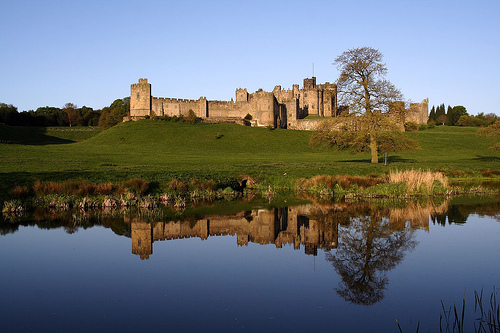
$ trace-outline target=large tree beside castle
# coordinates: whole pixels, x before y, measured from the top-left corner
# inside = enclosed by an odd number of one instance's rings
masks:
[[[327,144],[342,149],[349,149],[357,152],[361,151],[370,150],[372,163],[378,163],[379,150],[390,151],[412,148],[417,143],[409,141],[400,131],[401,125],[396,124],[393,117],[388,117],[384,114],[389,111],[389,105],[393,102],[402,100],[403,96],[399,90],[390,82],[385,77],[387,73],[387,67],[382,61],[382,55],[378,50],[368,47],[349,49],[336,58],[334,63],[340,71],[340,76],[337,82],[337,87],[339,95],[339,104],[347,106],[348,112],[321,124],[312,138],[312,144]]]

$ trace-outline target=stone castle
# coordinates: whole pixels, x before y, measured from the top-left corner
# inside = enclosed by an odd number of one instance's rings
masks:
[[[136,83],[131,85],[130,110],[130,116],[125,120],[136,120],[148,117],[177,116],[186,116],[191,109],[196,116],[207,122],[231,122],[255,126],[269,126],[275,128],[312,130],[322,119],[318,117],[334,117],[339,115],[339,107],[337,103],[337,85],[327,82],[323,84],[316,84],[316,77],[303,79],[303,88],[299,90],[299,84],[294,84],[291,90],[284,90],[278,84],[271,93],[260,89],[253,93],[248,93],[247,89],[236,88],[236,101],[224,101],[208,100],[204,96],[196,100],[158,97],[152,97],[151,85],[146,78],[142,78]],[[412,103],[409,110],[404,110],[404,102],[393,103],[394,108],[393,112],[406,115],[403,117],[398,115],[398,121],[405,122],[426,123],[428,118],[428,99],[420,103]],[[319,118],[303,119],[308,116],[316,116]]]

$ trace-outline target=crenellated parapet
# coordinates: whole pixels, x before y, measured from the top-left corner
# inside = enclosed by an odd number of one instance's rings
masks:
[[[281,128],[293,128],[296,121],[309,114],[317,114],[331,116],[335,115],[336,107],[336,85],[328,83],[316,85],[316,78],[304,79],[304,89],[300,89],[298,84],[294,84],[291,89],[283,89],[278,85],[270,92],[260,89],[250,94],[246,88],[239,88],[235,90],[236,100],[227,101],[209,100],[202,96],[199,100],[163,97],[153,97],[151,93],[151,85],[146,78],[141,78],[138,82],[131,85],[131,96],[130,119],[134,120],[148,117],[175,116],[187,115],[191,111],[201,118],[211,122],[219,121],[224,122],[228,121],[233,122],[238,119],[242,120],[241,123],[253,126],[269,126]]]

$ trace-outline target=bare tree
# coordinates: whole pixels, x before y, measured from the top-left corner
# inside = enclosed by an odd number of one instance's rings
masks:
[[[378,50],[369,47],[355,48],[344,52],[336,58],[334,63],[341,73],[337,83],[340,97],[340,104],[347,105],[350,113],[354,113],[364,116],[360,119],[364,125],[369,138],[369,148],[371,152],[371,163],[378,163],[378,154],[377,133],[384,129],[380,127],[380,115],[389,111],[389,103],[403,99],[402,94],[392,83],[385,79],[387,72],[386,66],[382,61],[382,55]],[[389,126],[388,131],[394,131],[393,126]]]
[[[68,121],[70,127],[78,123],[81,117],[79,110],[78,110],[76,105],[72,103],[66,103],[63,108],[63,112],[66,114]]]

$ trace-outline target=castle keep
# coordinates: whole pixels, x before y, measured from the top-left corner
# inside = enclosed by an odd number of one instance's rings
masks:
[[[316,84],[316,77],[303,79],[303,88],[299,90],[299,84],[294,84],[290,90],[283,90],[278,84],[271,93],[260,89],[253,93],[248,93],[247,89],[237,88],[235,94],[236,101],[210,101],[204,96],[196,100],[158,97],[152,97],[151,85],[146,78],[142,78],[136,83],[131,85],[130,112],[129,120],[136,120],[148,117],[177,116],[186,116],[191,109],[196,116],[207,122],[231,122],[255,126],[270,126],[274,128],[302,129],[307,130],[313,129],[321,119],[302,119],[307,116],[334,117],[340,113],[337,103],[337,85],[327,82],[323,84]],[[397,116],[402,123],[410,121],[418,123],[426,123],[428,118],[428,99],[420,103],[412,103],[409,110],[404,110],[404,102],[397,102],[393,105],[393,109],[398,110],[398,114],[404,114],[404,117]]]

